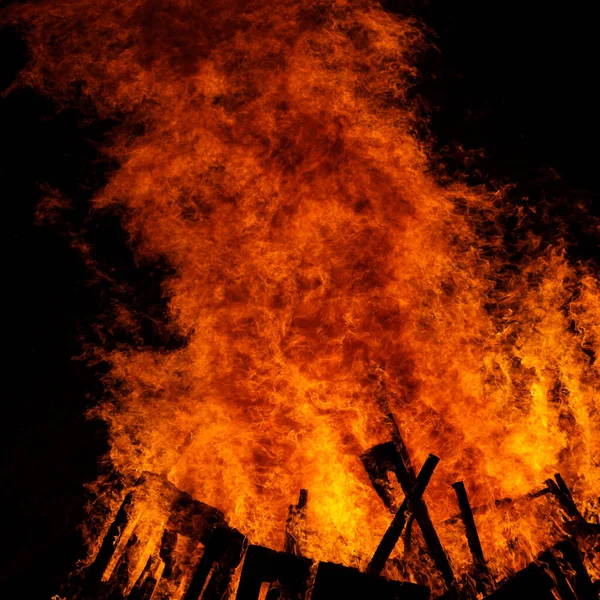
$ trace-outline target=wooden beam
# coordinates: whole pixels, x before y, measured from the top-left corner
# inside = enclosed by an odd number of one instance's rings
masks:
[[[284,547],[284,552],[293,554],[297,556],[302,556],[302,543],[306,533],[306,517],[308,497],[308,491],[305,489],[301,489],[298,502],[296,505],[291,504],[288,508],[288,516],[286,521]]]
[[[468,545],[474,561],[475,567],[480,571],[487,573],[487,567],[478,533],[469,501],[464,482],[460,481],[451,485],[456,492],[463,523],[465,527]]]
[[[375,389],[375,397],[383,416],[398,455],[397,467],[395,473],[405,495],[409,495],[416,480],[416,475],[406,446],[388,401],[385,380],[384,368],[382,367],[374,370],[370,377]],[[435,529],[424,501],[421,499],[414,503],[413,510],[415,518],[421,530],[426,544],[434,562],[449,589],[455,582],[454,574],[448,558]]]
[[[373,556],[367,568],[367,573],[371,575],[379,575],[384,567],[400,537],[406,521],[406,512],[420,501],[424,492],[439,461],[439,458],[430,454],[424,464],[416,480],[410,493],[406,495],[402,504],[396,513]]]

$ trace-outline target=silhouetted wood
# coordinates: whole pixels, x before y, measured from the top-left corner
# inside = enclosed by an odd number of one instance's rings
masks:
[[[288,516],[286,522],[284,546],[284,552],[293,554],[297,556],[302,556],[301,543],[305,535],[307,505],[308,499],[308,491],[305,489],[301,489],[298,504],[288,506]]]
[[[177,541],[177,533],[165,529],[162,536],[160,546],[159,555],[165,564],[162,577],[166,579],[176,578],[177,575],[175,567],[175,560],[174,553]]]
[[[586,568],[578,548],[574,542],[570,540],[566,540],[555,545],[555,549],[559,551],[562,555],[566,567],[567,563],[575,573],[574,582],[575,592],[578,600],[598,600],[598,596],[596,592],[595,587]]]
[[[355,569],[328,562],[321,562],[318,567],[311,598],[315,600],[351,600],[355,599],[372,600],[428,600],[430,596],[430,589],[426,586],[405,582],[392,581],[384,578],[363,573]]]
[[[411,549],[412,539],[412,533],[414,521],[414,513],[411,513],[408,518],[407,521],[404,532],[404,554],[405,556],[409,554]]]
[[[487,600],[555,600],[553,593],[554,584],[551,578],[545,570],[540,566],[531,564],[506,581],[500,588],[487,597]]]
[[[151,574],[155,565],[156,561],[155,557],[150,556],[147,561],[142,571],[138,577],[128,597],[128,600],[143,600],[144,596],[144,584],[147,578],[152,578]],[[154,579],[154,585],[151,590],[153,590],[157,580]]]
[[[561,600],[578,600],[574,593],[558,563],[552,551],[548,550],[540,555],[539,561],[547,565],[548,571],[551,572],[556,582],[556,588],[560,596]]]
[[[216,529],[225,525],[225,519],[223,513],[217,509],[207,504],[194,499],[190,494],[181,491],[170,484],[174,489],[174,494],[169,519],[166,525],[166,530],[206,544]]]
[[[375,398],[382,413],[389,432],[399,460],[399,467],[395,472],[404,491],[411,489],[416,478],[416,474],[407,449],[396,421],[388,401],[385,379],[384,366],[371,374],[371,379],[375,385]]]
[[[234,572],[241,560],[246,543],[246,538],[236,529],[225,526],[214,531],[195,570],[183,600],[197,600],[204,589],[203,599],[220,600],[228,587]]]
[[[570,492],[561,476],[557,473],[555,476],[557,482],[551,479],[547,479],[545,482],[551,492],[556,498],[566,513],[576,521],[583,523],[585,520],[581,514],[574,501]],[[560,484],[556,483],[560,480]]]
[[[389,405],[383,373],[383,367],[370,376],[375,386],[375,397],[382,413],[396,451],[398,456],[396,463],[395,473],[405,495],[409,494],[416,480],[416,475],[408,451],[401,434],[400,430]],[[445,551],[440,541],[424,501],[421,499],[414,504],[413,511],[417,522],[422,532],[425,542],[435,564],[448,587],[452,586],[455,580],[453,571]]]
[[[263,583],[273,583],[277,582],[281,600],[302,600],[306,594],[309,571],[312,561],[308,559],[299,557],[288,553],[279,552],[260,546],[251,545],[248,549],[244,562],[237,594],[235,600],[258,600]]]
[[[136,597],[136,600],[150,600],[157,586],[157,579],[152,576],[148,576],[144,581],[140,588],[139,593]],[[129,598],[132,598],[131,594]]]
[[[419,502],[429,482],[435,468],[439,462],[439,458],[430,454],[424,464],[410,492],[405,498],[384,535],[367,568],[367,573],[373,575],[379,575],[384,567],[400,537],[406,521],[406,512]]]
[[[393,442],[386,442],[372,447],[360,456],[361,461],[369,477],[373,487],[391,513],[395,513],[398,507],[396,500],[393,496],[391,486],[388,475],[391,472],[401,472],[404,468],[401,462],[395,446]]]
[[[127,540],[126,546],[117,563],[108,582],[109,591],[107,595],[107,600],[120,600],[124,597],[124,593],[129,583],[129,570],[132,553],[135,547],[139,545],[139,541],[135,533]]]
[[[117,545],[130,518],[130,513],[133,497],[133,492],[128,492],[123,500],[120,507],[106,533],[95,559],[88,571],[82,591],[82,596],[86,597],[94,594],[94,591],[100,583],[103,575],[110,562]],[[137,485],[142,482],[140,478],[136,484]]]
[[[456,493],[463,522],[465,527],[468,544],[471,553],[476,567],[480,571],[487,572],[487,568],[483,552],[467,493],[463,482],[459,481],[451,485]]]
[[[491,509],[501,508],[501,507],[510,505],[511,506],[519,505],[551,493],[551,491],[546,485],[546,487],[519,497],[515,499],[509,498],[500,499],[488,504],[472,507],[472,512],[474,515],[484,513]],[[453,524],[462,519],[462,515],[459,513],[442,521],[442,524]]]

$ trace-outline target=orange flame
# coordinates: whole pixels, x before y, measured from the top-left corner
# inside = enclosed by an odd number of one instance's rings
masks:
[[[502,192],[439,179],[430,161],[427,144],[416,136],[417,110],[405,95],[415,73],[413,56],[425,41],[416,22],[386,13],[374,0],[195,1],[191,0],[47,0],[11,9],[10,18],[24,26],[33,58],[22,78],[67,103],[76,96],[99,115],[117,117],[123,124],[107,149],[120,165],[94,199],[95,210],[119,211],[139,261],[164,260],[171,270],[163,285],[172,331],[186,339],[181,348],[169,350],[124,346],[103,355],[110,365],[107,398],[94,412],[109,424],[112,465],[130,483],[142,472],[166,473],[173,484],[223,511],[230,523],[258,543],[281,549],[287,507],[305,487],[310,493],[305,555],[365,568],[391,518],[370,485],[358,455],[389,437],[368,376],[375,365],[384,365],[388,398],[416,466],[432,451],[443,459],[424,497],[457,573],[467,571],[471,560],[461,527],[441,523],[458,510],[450,483],[465,480],[473,506],[524,496],[558,471],[570,482],[576,501],[598,518],[600,431],[598,366],[592,359],[600,341],[600,287],[592,267],[570,261],[560,241],[546,248],[532,235],[524,244],[518,263],[505,252],[499,217],[512,209]],[[524,509],[490,510],[476,515],[485,555],[496,578],[522,567],[562,533],[554,502],[545,498]],[[437,583],[426,558],[415,555],[405,576]]]

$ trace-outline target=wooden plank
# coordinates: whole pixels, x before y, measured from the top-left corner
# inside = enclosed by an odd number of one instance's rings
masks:
[[[130,518],[130,511],[133,500],[133,491],[129,491],[125,496],[114,518],[105,535],[99,550],[94,561],[87,572],[82,591],[82,596],[86,597],[94,594],[94,590],[100,585],[102,577],[111,560],[116,547],[120,540],[123,532]]]
[[[306,534],[306,517],[308,498],[308,491],[305,489],[301,489],[298,502],[296,505],[291,504],[288,508],[288,516],[286,522],[284,545],[284,552],[293,554],[297,556],[302,556],[302,543]]]
[[[405,582],[393,581],[377,576],[362,573],[356,569],[332,563],[320,562],[318,568],[312,593],[311,600],[352,600],[356,599],[367,600],[430,600],[430,589],[426,586]]]
[[[273,583],[277,582],[281,600],[301,600],[305,597],[312,561],[295,555],[276,551],[261,546],[251,545],[247,551],[242,570],[236,600],[259,600],[261,589],[264,583]]]
[[[373,487],[386,506],[392,513],[396,512],[398,505],[395,498],[392,494],[392,490],[388,474],[390,472],[401,472],[403,469],[396,447],[393,442],[386,442],[372,447],[360,456],[361,461],[369,477]]]
[[[416,475],[406,446],[388,401],[383,368],[378,368],[370,376],[375,388],[375,397],[383,416],[398,456],[397,467],[394,471],[406,497],[410,492],[416,479]],[[455,579],[453,571],[446,553],[440,541],[424,501],[420,499],[413,507],[413,512],[434,563],[440,572],[446,584],[449,588],[454,585]]]
[[[367,573],[373,575],[379,575],[383,569],[400,537],[406,521],[406,514],[409,508],[413,506],[420,501],[423,494],[439,461],[439,458],[430,454],[424,464],[416,480],[410,493],[405,498],[384,535],[367,568]]]
[[[486,600],[556,600],[553,591],[554,583],[546,571],[541,567],[537,565],[531,564],[506,581],[500,588],[488,596]]]
[[[481,514],[493,509],[500,508],[504,506],[514,506],[522,504],[551,493],[551,491],[547,486],[541,489],[513,499],[511,498],[505,498],[496,500],[492,503],[472,507],[472,514]],[[455,524],[460,520],[462,520],[462,514],[458,513],[442,521],[442,524],[447,525]]]
[[[240,563],[246,543],[246,538],[237,530],[231,527],[223,526],[215,531],[212,537],[206,546],[203,554],[195,570],[183,600],[198,600],[202,594],[203,599],[221,598],[227,589],[234,571]]]
[[[555,545],[555,549],[561,553],[565,562],[571,567],[575,574],[574,581],[575,592],[578,600],[598,600],[598,596],[595,587],[587,570],[577,546],[573,541],[567,540]]]
[[[463,522],[465,527],[468,544],[471,553],[477,570],[487,573],[487,567],[478,533],[469,501],[464,482],[461,481],[451,484],[456,493]]]

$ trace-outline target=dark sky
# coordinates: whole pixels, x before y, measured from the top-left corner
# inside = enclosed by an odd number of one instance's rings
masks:
[[[2,428],[2,499],[5,524],[3,544],[8,556],[1,561],[3,597],[18,589],[17,598],[49,598],[58,588],[82,550],[77,527],[83,518],[84,483],[97,475],[96,458],[106,446],[102,426],[85,421],[83,413],[99,393],[99,371],[71,358],[81,351],[80,340],[103,301],[101,290],[89,286],[82,260],[71,248],[64,228],[33,226],[33,211],[41,196],[40,185],[47,184],[85,202],[103,181],[108,165],[100,161],[95,145],[110,128],[110,123],[82,124],[75,111],[58,112],[51,102],[26,89],[0,98],[0,195],[4,209],[3,238],[7,243],[4,293],[10,307],[4,312],[9,334],[4,347],[8,357]],[[438,51],[423,57],[423,78],[413,91],[438,109],[428,112],[439,152],[446,147],[485,148],[487,156],[475,165],[494,178],[518,181],[525,188],[547,185],[548,193],[564,194],[566,204],[579,195],[594,200],[590,208],[598,214],[598,181],[596,175],[599,94],[594,91],[598,69],[592,2],[549,3],[536,0],[446,0],[432,3],[390,1],[385,5],[392,10],[411,10],[437,32]],[[5,89],[25,60],[26,48],[13,31],[0,30],[0,88]],[[108,250],[126,271],[133,267],[114,223],[104,223],[95,234],[101,239],[111,239]],[[550,168],[561,174],[563,182],[542,184]],[[149,285],[148,297],[157,293],[158,285]]]

